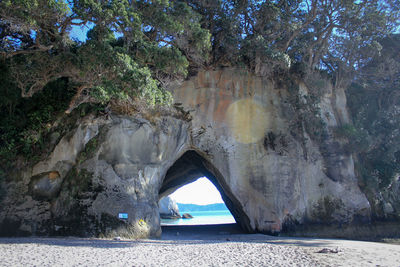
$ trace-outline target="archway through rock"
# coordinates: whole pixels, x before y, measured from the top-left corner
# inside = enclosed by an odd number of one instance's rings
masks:
[[[252,232],[250,225],[248,216],[245,213],[242,206],[230,189],[223,176],[213,164],[200,155],[199,153],[193,150],[189,150],[182,155],[168,170],[159,191],[159,199],[169,195],[179,188],[196,180],[201,177],[207,177],[214,185],[220,193],[224,202],[240,227],[247,232]]]

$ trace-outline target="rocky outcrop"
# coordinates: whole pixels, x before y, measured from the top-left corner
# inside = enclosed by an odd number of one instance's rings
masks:
[[[178,206],[175,200],[174,200],[170,197],[166,196],[168,197],[164,197],[158,202],[159,208],[160,218],[163,219],[177,219],[181,218],[181,215],[180,215]]]
[[[40,162],[25,172],[21,172],[18,180],[5,184],[7,195],[3,200],[1,207],[1,235],[30,234],[77,235],[82,236],[117,236],[136,237],[161,236],[158,207],[158,190],[168,168],[173,162],[173,157],[187,148],[189,126],[186,122],[169,117],[160,118],[152,123],[140,117],[133,118],[121,116],[97,118],[90,116],[79,122],[77,128],[64,136],[46,161]],[[128,218],[119,220],[119,213],[126,213]]]
[[[352,156],[341,149],[341,143],[333,134],[333,128],[348,120],[344,94],[328,84],[320,85],[322,94],[317,102],[311,97],[312,89],[307,83],[294,82],[290,88],[265,77],[258,77],[242,69],[224,69],[213,71],[202,71],[182,84],[177,84],[171,88],[177,108],[190,111],[191,121],[168,115],[150,116],[139,114],[133,116],[109,115],[102,117],[88,116],[78,122],[75,128],[61,139],[47,159],[29,168],[16,172],[16,179],[9,180],[4,186],[7,192],[0,206],[0,227],[2,235],[39,234],[98,236],[156,237],[161,235],[158,200],[182,186],[206,175],[220,191],[225,202],[238,223],[246,230],[272,233],[281,231],[285,226],[315,223],[331,224],[335,223],[346,224],[370,217],[370,205],[357,184]],[[119,218],[119,213],[127,213],[127,219]],[[303,107],[314,107],[307,111]]]
[[[182,216],[182,219],[191,219],[194,217],[192,215],[188,213],[184,213]]]

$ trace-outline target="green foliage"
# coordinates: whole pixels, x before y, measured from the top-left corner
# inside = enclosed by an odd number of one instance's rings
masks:
[[[354,83],[348,88],[347,92],[348,104],[353,118],[354,124],[342,130],[349,140],[354,152],[358,152],[359,164],[359,170],[361,175],[363,188],[367,188],[369,191],[368,197],[373,198],[379,192],[386,190],[400,172],[400,134],[399,130],[400,120],[400,79],[400,48],[399,44],[400,38],[397,34],[381,40],[382,48],[380,55],[376,57],[364,67]]]
[[[49,1],[39,0],[33,1],[20,0],[0,2],[0,52],[6,59],[6,63],[23,97],[29,97],[42,90],[49,83],[63,77],[69,79],[76,89],[76,93],[67,111],[71,111],[82,103],[89,102],[105,103],[109,102],[145,100],[150,106],[171,104],[171,95],[162,88],[169,80],[186,77],[189,64],[197,66],[202,64],[210,47],[210,34],[199,25],[200,17],[184,1],[111,1],[75,0],[67,2],[53,0]],[[92,28],[88,33],[86,43],[74,42],[67,37],[73,26],[87,26]]]
[[[337,86],[343,86],[343,81],[351,80],[353,72],[366,65],[382,48],[381,39],[395,30],[399,23],[399,0],[371,1],[316,1],[257,1],[253,0],[237,1],[209,0],[153,1],[138,1],[118,0],[106,1],[84,0],[59,1],[55,0],[15,1],[0,1],[0,53],[5,57],[22,96],[29,97],[41,90],[49,83],[65,76],[75,83],[76,95],[72,100],[69,111],[86,102],[105,102],[121,100],[125,103],[147,98],[149,105],[170,104],[170,95],[162,89],[172,80],[186,77],[189,68],[193,69],[207,65],[225,66],[245,63],[259,74],[265,75],[288,70],[291,65],[301,63],[308,73],[319,67],[331,73]],[[69,37],[70,30],[75,26],[90,27],[87,43],[74,42]]]
[[[17,94],[9,98],[1,98],[0,103],[0,110],[3,115],[0,119],[0,167],[4,172],[8,169],[12,167],[15,162],[17,155],[22,155],[33,160],[38,156],[39,152],[45,148],[46,139],[52,124],[66,109],[73,93],[68,90],[68,81],[65,79],[60,79],[47,85],[43,91],[35,95],[32,100],[23,99]],[[3,75],[2,78],[5,83],[0,83],[0,94],[7,94],[9,91],[9,97],[14,92],[19,91],[13,81],[11,76]],[[0,66],[4,68],[4,64]]]
[[[369,138],[368,133],[364,130],[360,128],[358,128],[351,124],[344,124],[344,125],[337,127],[334,131],[335,134],[340,138],[345,138],[348,142],[345,144],[344,148],[347,152],[352,153],[356,153],[361,152],[366,150],[371,143],[371,141]]]
[[[201,0],[186,0],[185,2],[195,11],[201,15],[200,20],[201,26],[209,31],[211,42],[211,49],[209,57],[207,59],[207,64],[212,64],[219,66],[233,65],[240,62],[240,43],[242,39],[240,25],[240,19],[236,10],[235,7],[234,1],[229,1],[217,0],[213,1]]]
[[[321,144],[326,140],[328,134],[326,124],[322,118],[320,105],[321,97],[321,92],[326,85],[326,81],[317,73],[308,74],[304,80],[309,93],[305,94],[300,93],[299,83],[293,78],[296,75],[290,76],[283,76],[287,78],[280,80],[280,85],[288,90],[289,94],[288,101],[290,106],[288,112],[290,112],[288,116],[290,121],[290,128],[292,133],[297,138],[301,137],[300,141],[304,144],[304,135],[303,137],[304,130],[314,140]]]
[[[262,64],[268,69],[283,68],[300,61],[307,67],[307,71],[311,72],[320,67],[334,75],[336,84],[340,87],[344,81],[351,80],[354,71],[365,65],[381,50],[379,39],[395,31],[398,27],[400,14],[399,10],[400,4],[398,0],[373,1],[366,0],[360,1],[338,1],[334,0],[322,1],[315,0],[309,1],[300,0],[292,1],[258,1],[254,0],[234,1],[227,1],[187,0],[186,2],[202,15],[202,25],[209,30],[212,36],[212,62],[218,65],[236,64],[240,62],[244,62],[257,72]]]
[[[94,137],[85,145],[85,147],[80,153],[77,158],[78,165],[84,162],[85,160],[89,159],[94,156],[94,154],[99,144],[99,137],[98,135]]]

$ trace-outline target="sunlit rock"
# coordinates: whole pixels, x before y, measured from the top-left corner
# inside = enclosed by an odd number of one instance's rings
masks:
[[[318,102],[308,97],[311,89],[303,82],[292,83],[293,88],[276,83],[271,78],[255,76],[244,69],[231,69],[201,71],[195,76],[170,88],[178,107],[190,113],[192,120],[166,114],[160,115],[139,114],[128,116],[111,114],[98,117],[88,116],[80,120],[75,128],[62,137],[47,159],[17,173],[18,178],[5,184],[7,193],[0,204],[0,227],[2,235],[32,234],[98,236],[142,238],[161,236],[158,199],[168,195],[183,185],[205,176],[216,186],[230,211],[240,226],[248,232],[279,233],[284,227],[308,224],[349,224],[358,220],[367,220],[370,216],[370,206],[365,196],[358,187],[352,155],[342,150],[341,141],[335,138],[332,128],[348,121],[345,96],[342,91],[334,90],[328,82],[320,88],[322,94]],[[306,104],[316,108],[307,111],[298,107]],[[387,212],[392,210],[387,206]]]

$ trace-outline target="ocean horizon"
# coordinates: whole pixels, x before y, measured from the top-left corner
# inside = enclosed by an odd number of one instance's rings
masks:
[[[190,219],[161,219],[161,226],[174,225],[203,225],[220,224],[237,223],[228,209],[225,210],[203,211],[189,211],[181,212],[181,214],[188,213],[194,217]]]

